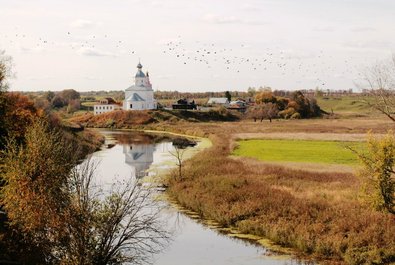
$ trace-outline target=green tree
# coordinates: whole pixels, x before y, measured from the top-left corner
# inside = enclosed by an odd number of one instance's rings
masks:
[[[375,209],[389,212],[395,215],[395,182],[394,178],[395,146],[395,139],[392,131],[389,131],[386,136],[379,138],[375,137],[370,134],[368,135],[367,144],[367,153],[357,153],[363,165],[363,169],[359,173],[363,181],[363,187],[364,193],[368,201]]]
[[[228,91],[226,91],[225,94],[225,96],[228,100],[230,102],[232,98],[231,93]]]

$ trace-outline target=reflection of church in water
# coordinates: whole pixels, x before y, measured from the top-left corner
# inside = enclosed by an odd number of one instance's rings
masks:
[[[123,152],[125,155],[125,163],[132,166],[134,169],[134,173],[137,178],[141,178],[147,175],[147,171],[153,162],[153,154],[155,150],[155,144],[143,144],[139,143],[137,144],[123,145]]]

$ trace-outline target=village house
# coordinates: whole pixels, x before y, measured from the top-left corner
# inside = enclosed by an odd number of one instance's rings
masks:
[[[245,112],[247,108],[247,103],[243,100],[237,99],[239,100],[232,101],[230,102],[228,107],[226,108],[230,110],[235,110],[241,112]]]
[[[229,103],[230,103],[228,99],[224,97],[225,98],[217,98],[211,97],[213,98],[209,98],[209,101],[208,99],[207,105],[211,105],[212,106],[216,105],[217,106],[221,106],[228,107]]]
[[[94,107],[94,115],[102,114],[116,110],[119,110],[123,108],[113,99],[111,98],[104,98],[99,101],[99,104],[95,104]]]
[[[194,108],[195,110],[197,109],[197,105],[196,105],[194,100],[190,101],[186,99],[179,99],[176,104],[172,104],[172,109],[185,109],[183,110],[189,109],[193,110]]]

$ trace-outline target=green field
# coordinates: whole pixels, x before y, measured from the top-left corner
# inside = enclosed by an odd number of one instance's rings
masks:
[[[234,150],[233,155],[259,159],[259,160],[275,162],[298,162],[317,163],[334,164],[353,165],[358,164],[358,159],[353,152],[346,148],[348,145],[358,149],[362,148],[363,143],[351,142],[329,141],[303,140],[243,140],[238,142],[239,146]]]
[[[318,97],[317,100],[318,105],[324,110],[330,113],[333,110],[334,113],[355,113],[364,114],[371,113],[372,109],[362,100],[367,99],[360,96],[344,96],[339,98],[330,97],[328,98]]]

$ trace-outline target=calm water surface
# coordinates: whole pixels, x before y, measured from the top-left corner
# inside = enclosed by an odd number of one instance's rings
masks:
[[[213,264],[217,265],[234,264],[253,265],[272,264],[276,265],[291,264],[300,264],[299,262],[290,258],[272,254],[266,249],[243,240],[232,238],[206,226],[182,213],[168,204],[161,214],[166,223],[168,230],[173,232],[173,238],[163,252],[154,256],[154,265],[184,265]],[[98,180],[101,185],[106,185],[129,178],[139,178],[146,176],[153,178],[161,171],[168,169],[175,163],[175,159],[168,151],[175,150],[170,139],[157,139],[151,135],[123,132],[101,131],[106,137],[105,147],[101,151],[94,153],[94,159],[100,161],[97,168]]]

